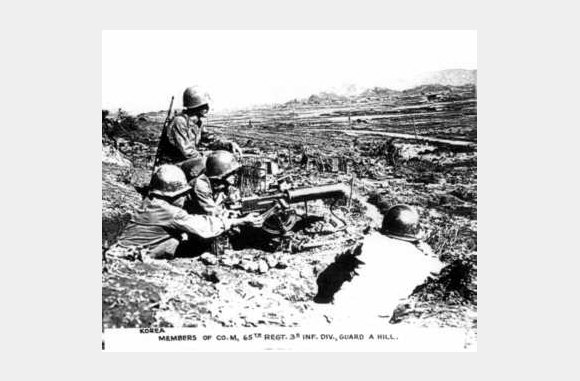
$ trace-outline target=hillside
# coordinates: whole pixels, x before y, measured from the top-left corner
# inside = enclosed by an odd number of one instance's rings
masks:
[[[419,85],[431,84],[435,84],[447,86],[452,86],[477,85],[477,70],[455,69],[448,69],[424,74],[419,77]]]
[[[233,236],[220,255],[208,253],[152,263],[103,257],[103,328],[150,327],[305,327],[317,322],[333,327],[338,316],[327,301],[347,277],[337,278],[336,282],[326,282],[326,274],[337,268],[336,256],[353,254],[366,235],[381,224],[381,213],[394,205],[404,203],[412,205],[419,210],[426,241],[445,266],[440,274],[428,277],[383,320],[386,331],[393,324],[433,327],[460,327],[466,330],[466,346],[476,340],[477,313],[477,103],[475,86],[424,85],[403,92],[375,87],[347,100],[336,93],[323,93],[312,99],[331,103],[309,104],[300,102],[228,112],[212,112],[207,121],[208,130],[223,138],[235,141],[244,149],[244,177],[258,163],[269,160],[278,164],[278,179],[286,178],[293,189],[338,183],[351,185],[353,200],[309,202],[308,208],[300,204],[295,211],[301,220],[288,236],[270,237],[255,231]],[[102,221],[102,247],[111,246],[141,200],[141,192],[148,186],[165,110],[135,116],[111,117],[103,112]],[[329,296],[321,301],[319,295]]]

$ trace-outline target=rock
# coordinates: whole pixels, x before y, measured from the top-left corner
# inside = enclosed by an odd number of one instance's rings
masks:
[[[258,272],[259,268],[259,266],[257,262],[250,262],[249,270],[247,271],[254,272]]]
[[[201,275],[203,279],[212,283],[219,283],[220,280],[216,272],[214,271],[209,271],[205,270],[205,271],[201,273]]]
[[[247,259],[242,259],[240,263],[238,264],[241,269],[248,271],[251,267],[251,261],[245,260]]]
[[[275,268],[278,263],[278,259],[273,255],[269,255],[267,256],[266,256],[265,260],[267,264],[270,268]]]
[[[278,263],[276,264],[275,268],[280,269],[284,269],[288,267],[288,259],[284,256],[283,256],[278,259]]]
[[[262,273],[266,273],[269,269],[269,266],[265,260],[262,259],[258,261],[258,272],[264,274]]]
[[[218,257],[210,253],[206,252],[201,255],[200,259],[204,264],[209,265],[216,265],[218,262]]]
[[[233,267],[239,264],[240,263],[240,259],[232,256],[228,257],[224,257],[220,258],[221,263],[226,266],[231,267]]]
[[[248,272],[257,272],[259,268],[259,266],[257,262],[251,261],[245,259],[243,260],[242,260],[239,266],[243,269]]]
[[[261,289],[264,287],[264,284],[255,280],[252,280],[248,282],[249,285],[256,288]]]

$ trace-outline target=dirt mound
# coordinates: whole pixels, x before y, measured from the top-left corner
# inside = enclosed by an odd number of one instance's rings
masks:
[[[113,164],[122,167],[127,167],[129,168],[133,166],[132,162],[123,155],[119,150],[115,148],[111,145],[102,145],[102,163]]]
[[[102,165],[102,243],[104,248],[107,248],[114,243],[125,225],[129,221],[131,212],[140,205],[142,199],[140,194],[136,191],[132,183],[135,177],[133,166],[120,166],[115,163],[111,164],[104,162]]]

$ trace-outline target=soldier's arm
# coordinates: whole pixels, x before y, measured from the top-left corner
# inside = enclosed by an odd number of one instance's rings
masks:
[[[190,234],[194,234],[205,239],[216,237],[228,230],[233,226],[246,225],[257,227],[261,226],[262,221],[260,216],[256,213],[252,213],[242,218],[224,218],[202,215],[194,215],[188,214],[185,210],[181,210],[174,218],[170,227]]]
[[[212,150],[229,150],[231,145],[229,141],[224,139],[217,138],[215,134],[209,131],[202,124],[201,130],[200,143],[206,147]]]
[[[172,144],[181,152],[183,156],[187,158],[191,158],[199,156],[200,154],[195,145],[195,141],[190,139],[188,134],[187,127],[188,129],[187,123],[184,118],[176,117],[172,123],[169,133],[169,139]]]
[[[193,185],[193,196],[196,200],[201,209],[208,215],[212,215],[214,216],[219,214],[219,208],[217,204],[213,198],[213,192],[211,186],[208,179],[202,177],[196,179]]]
[[[194,234],[205,239],[212,238],[217,236],[230,229],[231,225],[230,221],[224,218],[220,218],[212,216],[202,215],[192,215],[182,211],[176,215],[172,222],[172,228],[191,234]]]
[[[229,140],[217,138],[214,133],[206,130],[205,126],[202,126],[201,132],[200,143],[206,147],[211,150],[224,150],[229,151],[235,154],[243,154],[238,144]]]

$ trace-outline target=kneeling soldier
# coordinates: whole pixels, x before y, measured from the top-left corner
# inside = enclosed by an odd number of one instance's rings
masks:
[[[249,215],[243,218],[231,218],[203,215],[193,215],[186,212],[183,207],[191,189],[182,170],[176,166],[167,164],[159,167],[154,174],[148,196],[144,199],[140,208],[136,211],[115,245],[106,254],[110,256],[150,258],[171,258],[179,254],[195,249],[184,237],[184,233],[206,239],[215,237],[220,235],[234,226],[243,225],[259,226],[262,220],[255,214]]]
[[[182,165],[189,183],[192,188],[191,197],[186,204],[185,208],[189,213],[216,216],[222,215],[226,212],[222,205],[223,201],[227,198],[232,199],[238,191],[234,186],[236,182],[236,175],[241,165],[232,153],[223,150],[214,152],[203,161],[204,166],[202,170],[199,168],[202,163],[199,159],[190,160]]]
[[[158,162],[154,165],[163,164],[178,164],[190,159],[194,159],[202,156],[200,149],[204,147],[211,150],[222,149],[229,150],[234,153],[239,155],[243,154],[241,148],[234,142],[217,139],[214,135],[208,132],[203,124],[202,120],[206,118],[209,108],[208,100],[194,87],[188,87],[183,94],[183,111],[175,116],[163,131],[161,137],[158,150]]]

